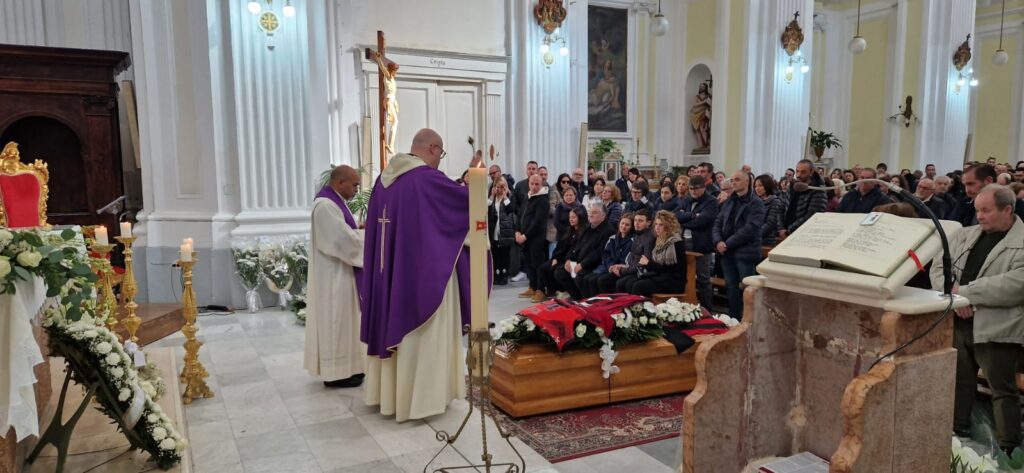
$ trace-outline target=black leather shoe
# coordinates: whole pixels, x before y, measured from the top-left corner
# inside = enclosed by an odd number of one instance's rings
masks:
[[[337,380],[324,382],[325,387],[334,388],[345,388],[358,387],[363,383],[365,376],[364,374],[357,374],[348,378]]]

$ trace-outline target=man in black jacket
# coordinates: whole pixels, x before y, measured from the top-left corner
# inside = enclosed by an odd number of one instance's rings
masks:
[[[646,209],[642,209],[633,216],[634,228],[634,240],[632,248],[625,264],[614,265],[609,268],[609,272],[598,279],[599,293],[604,294],[618,292],[625,292],[628,287],[627,282],[634,280],[641,257],[645,256],[650,260],[655,242],[655,238],[650,227],[652,217]]]
[[[826,211],[828,202],[826,191],[814,190],[808,190],[801,192],[791,189],[789,205],[783,222],[785,227],[779,231],[779,237],[783,238],[794,231],[816,213]],[[804,159],[797,163],[795,180],[812,186],[823,186],[825,181],[813,170],[813,164],[810,160]]]
[[[537,173],[538,163],[532,160],[527,162],[526,176],[509,188],[514,189],[512,201],[517,213],[516,218],[517,222],[521,221],[523,213],[526,211],[529,191],[529,178]],[[522,281],[528,276],[530,265],[529,260],[524,247],[520,254],[520,272],[511,278],[511,281],[516,282]]]
[[[683,235],[687,250],[702,254],[696,260],[696,280],[698,299],[702,306],[710,309],[712,301],[712,289],[710,279],[713,262],[713,251],[712,230],[719,208],[717,199],[706,192],[707,180],[702,174],[691,177],[689,184],[689,194],[683,201],[675,215],[683,230]]]
[[[915,194],[934,214],[939,219],[945,219],[948,212],[946,201],[935,193],[936,185],[932,179],[925,177],[918,182]],[[919,217],[924,218],[928,218],[927,216],[918,211]]]
[[[878,183],[866,181],[866,179],[874,179],[876,175],[875,171],[870,169],[862,169],[860,176],[861,181],[858,181],[856,191],[847,192],[842,198],[836,211],[840,213],[870,213],[876,206],[891,203],[890,199],[880,191]]]
[[[761,199],[753,195],[752,179],[749,174],[737,170],[732,179],[734,191],[722,205],[713,227],[712,235],[716,246],[716,251],[722,258],[722,265],[725,276],[729,305],[730,316],[738,320],[743,317],[742,282],[744,278],[755,274],[755,267],[761,259],[761,229],[764,224],[765,209]]]
[[[616,231],[607,220],[603,205],[597,204],[587,209],[588,218],[590,225],[584,232],[577,244],[569,250],[565,263],[554,271],[554,276],[559,286],[567,291],[573,300],[582,299],[582,286],[583,277],[589,274],[600,265],[604,246],[608,240]]]
[[[528,201],[522,207],[522,212],[515,236],[516,243],[522,246],[525,257],[529,264],[526,271],[529,279],[529,286],[527,290],[519,294],[520,297],[533,297],[538,289],[537,269],[546,261],[548,257],[546,235],[549,205],[548,188],[543,186],[542,180],[539,174],[535,174],[528,179],[529,185]]]

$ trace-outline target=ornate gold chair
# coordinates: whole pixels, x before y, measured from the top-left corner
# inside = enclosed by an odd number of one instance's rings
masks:
[[[46,221],[49,174],[46,162],[36,159],[33,164],[25,164],[21,162],[17,144],[9,141],[0,153],[0,225],[12,228],[25,228],[47,226]]]

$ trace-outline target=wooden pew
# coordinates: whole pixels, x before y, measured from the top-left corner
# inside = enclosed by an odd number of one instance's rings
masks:
[[[684,293],[680,294],[674,293],[658,293],[652,294],[652,301],[657,304],[662,303],[672,298],[691,304],[698,304],[696,288],[696,258],[702,254],[688,251],[686,253],[686,283]]]

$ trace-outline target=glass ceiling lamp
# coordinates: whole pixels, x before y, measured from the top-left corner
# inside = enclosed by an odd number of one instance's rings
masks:
[[[859,30],[861,17],[861,0],[858,0],[857,14],[856,31],[855,36],[849,41],[848,48],[853,54],[859,54],[865,51],[867,47],[867,42],[860,34]]]

